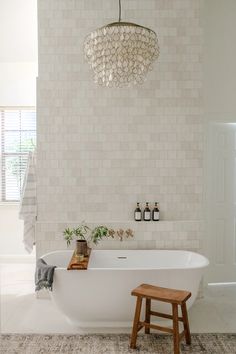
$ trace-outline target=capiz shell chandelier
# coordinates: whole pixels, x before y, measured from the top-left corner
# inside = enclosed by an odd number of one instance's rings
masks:
[[[129,86],[137,84],[142,84],[148,72],[152,69],[152,65],[159,55],[159,47],[156,33],[150,29],[133,23],[121,21],[121,0],[119,0],[119,18],[118,22],[111,23],[100,28],[92,32],[85,38],[84,47],[85,56],[94,73],[94,81],[102,86],[111,87],[120,87]]]

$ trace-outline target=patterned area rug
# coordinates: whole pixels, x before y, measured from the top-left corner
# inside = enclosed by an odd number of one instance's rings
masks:
[[[126,334],[72,335],[22,335],[6,334],[0,336],[0,353],[3,354],[59,354],[57,353],[66,354],[135,354],[173,354],[173,345],[171,336],[151,334],[149,335],[138,335],[137,350],[133,350],[129,349],[129,340],[130,336]],[[232,354],[236,353],[236,334],[192,334],[192,345],[188,346],[181,343],[181,354]]]

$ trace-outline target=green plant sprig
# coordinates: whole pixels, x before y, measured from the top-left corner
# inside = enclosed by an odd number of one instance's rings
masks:
[[[65,239],[67,243],[67,247],[69,246],[74,237],[74,234],[73,229],[67,228],[63,231],[64,239]]]
[[[85,222],[83,222],[76,228],[66,228],[63,232],[64,238],[66,241],[68,246],[70,245],[73,239],[80,240],[87,240],[86,237],[88,231],[90,230],[88,226],[83,223]]]
[[[102,238],[110,236],[108,235],[109,229],[105,226],[101,225],[96,227],[92,230],[90,238],[92,242],[96,245],[102,240]]]

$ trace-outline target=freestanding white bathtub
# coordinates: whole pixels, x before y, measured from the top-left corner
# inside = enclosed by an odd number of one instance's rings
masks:
[[[67,318],[71,322],[76,326],[81,328],[86,327],[126,327],[131,325],[133,317],[136,299],[130,295],[132,289],[143,283],[191,291],[192,296],[187,303],[188,308],[192,305],[196,298],[204,269],[209,263],[205,257],[199,254],[187,251],[163,250],[93,250],[91,254],[88,269],[80,271],[74,270],[67,271],[67,266],[72,255],[72,251],[57,251],[44,255],[42,258],[49,264],[57,266],[54,275],[53,290],[51,294],[52,299],[58,308]],[[164,311],[170,309],[168,304],[158,302],[158,311]]]

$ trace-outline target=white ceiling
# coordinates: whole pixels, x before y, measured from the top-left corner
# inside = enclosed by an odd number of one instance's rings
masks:
[[[0,62],[37,62],[37,0],[0,0]]]

